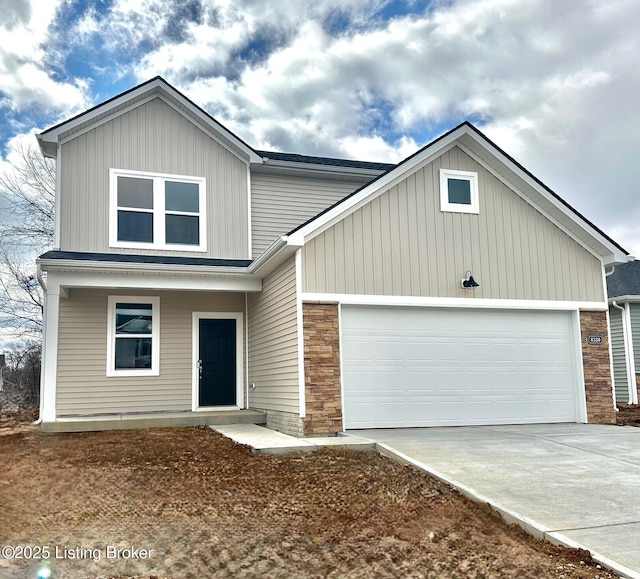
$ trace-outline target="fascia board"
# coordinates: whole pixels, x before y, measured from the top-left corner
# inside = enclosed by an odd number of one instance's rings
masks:
[[[599,250],[592,246],[602,258],[605,265],[626,263],[629,257],[610,241],[581,218],[561,201],[552,195],[533,178],[513,161],[496,148],[492,147],[474,131],[467,129],[464,134],[472,139],[476,143],[498,159],[503,166],[523,181],[565,218],[572,222],[599,246]],[[604,246],[606,252],[601,251]],[[537,201],[532,198],[533,203]],[[527,195],[523,190],[522,194]]]
[[[615,301],[617,303],[636,303],[640,302],[640,295],[623,295],[625,296],[609,297],[608,299],[608,303],[611,304]]]
[[[226,277],[244,277],[251,278],[252,276],[247,267],[202,266],[186,265],[160,264],[139,263],[131,262],[110,262],[91,260],[84,261],[60,259],[36,259],[36,263],[40,265],[43,271],[55,271],[80,272],[87,271],[117,273],[128,273],[132,272],[153,274],[184,275],[204,275]]]
[[[251,169],[257,172],[279,172],[286,173],[307,174],[315,176],[320,176],[329,174],[338,176],[374,178],[385,171],[379,170],[332,165],[318,164],[288,161],[273,160],[265,157],[261,159],[261,162]]]
[[[241,277],[202,275],[197,276],[171,275],[155,272],[135,272],[79,271],[54,271],[53,274],[62,291],[63,289],[68,293],[75,288],[108,289],[120,290],[137,289],[148,291],[217,291],[240,292],[262,292],[262,279],[252,276]]]
[[[462,126],[403,162],[399,165],[351,197],[347,199],[289,236],[289,243],[298,246],[302,245],[342,219],[375,196],[379,192],[385,189],[421,164],[437,156],[444,150],[450,147],[457,138],[465,131],[466,127]]]
[[[288,258],[295,254],[295,251],[301,246],[290,242],[289,237],[283,236],[278,238],[267,247],[259,257],[250,264],[248,271],[252,274],[263,277],[269,274]]]
[[[54,151],[62,134],[71,131],[78,126],[90,123],[92,119],[108,114],[110,110],[116,110],[123,106],[127,101],[144,98],[145,95],[162,94],[181,103],[186,109],[206,127],[215,133],[220,133],[223,138],[227,140],[245,154],[252,163],[261,163],[262,159],[255,151],[240,139],[161,78],[155,78],[90,109],[37,135],[43,153],[50,154]]]

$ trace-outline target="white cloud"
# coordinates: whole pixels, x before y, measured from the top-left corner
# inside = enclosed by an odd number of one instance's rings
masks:
[[[640,44],[635,26],[640,19],[640,5],[632,0],[558,2],[553,0],[436,0],[421,12],[383,20],[377,13],[384,0],[272,0],[265,2],[234,0],[116,0],[105,13],[91,7],[77,16],[67,40],[78,48],[98,38],[104,50],[104,68],[113,79],[132,71],[140,82],[160,73],[253,146],[297,152],[396,161],[406,156],[430,138],[466,118],[478,120],[486,134],[593,221],[631,247],[638,243],[631,218],[639,205],[640,164],[635,160],[640,142],[640,122],[636,95],[640,93],[640,70],[636,65]],[[42,46],[61,0],[39,3],[20,1],[0,32],[10,34],[0,50],[0,81],[14,110],[43,102],[50,108],[78,107],[91,87],[91,79],[60,82],[47,70]]]
[[[36,0],[13,0],[7,4],[13,6],[12,18],[3,19],[0,23],[0,34],[2,38],[2,46],[0,50],[0,82],[2,98],[0,105],[15,111],[23,111],[30,107],[38,108],[46,112],[70,112],[86,105],[87,101],[81,84],[55,80],[46,63],[47,55],[43,47],[49,35],[49,27],[53,21],[62,0],[52,0],[45,2],[36,2]]]

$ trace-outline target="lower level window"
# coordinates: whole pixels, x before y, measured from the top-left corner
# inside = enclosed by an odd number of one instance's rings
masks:
[[[108,341],[107,376],[126,376],[159,375],[159,298],[155,297],[131,296],[109,296],[108,303]]]

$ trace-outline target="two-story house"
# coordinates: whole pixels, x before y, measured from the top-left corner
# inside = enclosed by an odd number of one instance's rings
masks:
[[[41,413],[42,425],[53,430],[99,429],[138,424],[182,424],[247,419],[297,435],[329,433],[358,428],[561,422],[611,422],[614,418],[605,278],[605,267],[628,261],[626,252],[470,124],[461,124],[395,166],[254,150],[161,78],[154,78],[38,135],[42,153],[57,160],[55,248],[38,258],[38,266],[46,275]]]

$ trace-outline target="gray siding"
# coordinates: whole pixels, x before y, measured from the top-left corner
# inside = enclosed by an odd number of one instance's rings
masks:
[[[617,403],[627,404],[629,400],[628,380],[623,329],[622,312],[616,308],[610,306],[609,311],[610,323],[611,343],[613,359],[614,377],[616,397]]]
[[[256,383],[256,390],[250,390],[249,406],[252,408],[299,413],[298,347],[295,269],[295,259],[291,258],[263,280],[263,291],[259,294],[250,294],[248,298],[249,324],[249,382]]]
[[[629,303],[630,310],[631,326],[633,346],[635,369],[635,373],[640,373],[640,304],[636,303]]]
[[[60,300],[59,342],[57,388],[57,416],[166,411],[190,411],[192,407],[192,311],[213,312],[245,312],[245,293],[221,293],[91,290],[73,289],[70,298]],[[160,297],[160,375],[148,377],[106,377],[107,325],[107,295],[151,295]]]
[[[253,258],[257,257],[275,238],[285,234],[338,201],[371,179],[366,177],[359,181],[295,177],[253,172],[251,179],[251,201]]]
[[[62,148],[60,210],[61,214],[60,244],[62,250],[77,251],[174,255],[183,256],[194,255],[187,251],[174,251],[109,248],[108,212],[109,208],[109,169],[113,168],[202,177],[206,177],[207,195],[207,254],[197,254],[212,257],[244,259],[248,257],[248,216],[247,165],[161,99],[155,98],[64,143]]]
[[[454,147],[431,163],[423,165],[379,196],[309,242],[303,250],[303,291],[355,294],[513,299],[604,301],[601,263],[500,181],[458,148]],[[477,172],[479,177],[480,215],[440,212],[439,184],[439,167]],[[471,270],[480,287],[472,293],[459,287],[466,270]]]

